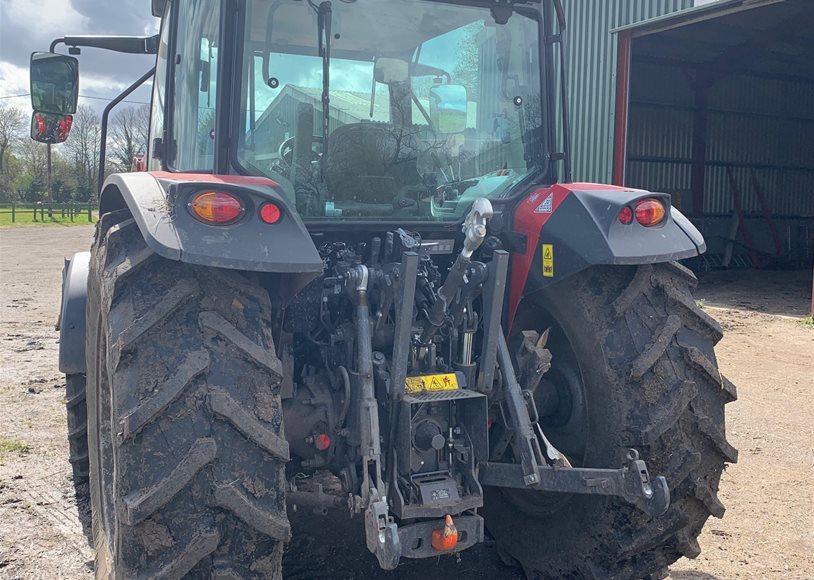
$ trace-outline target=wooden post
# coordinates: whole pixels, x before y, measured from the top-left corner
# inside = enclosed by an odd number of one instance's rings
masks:
[[[74,220],[75,206],[75,202],[71,202],[70,213],[70,219],[72,223]]]
[[[87,203],[88,221],[90,223],[92,223],[92,204],[90,200],[89,199]]]
[[[12,223],[15,223],[16,213],[16,204],[13,200],[11,206],[11,219]]]

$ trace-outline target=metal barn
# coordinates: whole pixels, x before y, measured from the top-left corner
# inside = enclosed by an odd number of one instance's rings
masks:
[[[612,178],[615,183],[671,193],[675,204],[693,219],[708,240],[709,252],[696,266],[700,269],[724,267],[811,268],[814,237],[814,3],[809,0],[723,0],[614,29],[617,50]],[[605,167],[595,166],[595,172],[581,177],[602,178]]]

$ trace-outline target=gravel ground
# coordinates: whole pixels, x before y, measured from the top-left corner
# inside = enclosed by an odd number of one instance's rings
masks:
[[[710,520],[699,541],[704,552],[694,561],[681,560],[671,569],[671,577],[680,580],[814,578],[814,487],[810,475],[814,470],[814,326],[800,322],[810,300],[810,273],[723,272],[706,275],[697,294],[709,313],[720,321],[727,333],[717,350],[722,370],[739,388],[739,401],[728,406],[728,438],[740,451],[740,462],[724,473],[720,496],[728,508],[724,520]],[[59,309],[62,257],[89,248],[93,229],[86,227],[0,228],[0,579],[92,579],[92,556],[86,537],[87,512],[74,501],[65,435],[64,380],[57,370],[58,334],[53,328]],[[311,515],[293,515],[295,538],[286,555],[286,578],[331,578],[402,579],[460,578],[502,580],[520,578],[518,571],[502,566],[489,543],[454,558],[411,562],[391,574],[378,571],[373,557],[364,549],[361,522],[337,515],[329,522]],[[331,535],[320,533],[330,524]]]

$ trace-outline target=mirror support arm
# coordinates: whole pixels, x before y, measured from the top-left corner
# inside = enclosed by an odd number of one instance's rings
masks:
[[[60,44],[64,44],[69,47],[69,52],[73,53],[81,47],[97,48],[131,54],[157,54],[159,42],[159,36],[89,36],[67,36],[55,39],[50,45],[50,52],[55,52],[56,46]]]
[[[107,133],[109,115],[112,109],[136,90],[146,81],[154,76],[155,71],[155,67],[153,67],[127,88],[109,103],[105,108],[102,115],[100,132],[101,134],[98,183],[99,195],[101,193],[104,182]]]

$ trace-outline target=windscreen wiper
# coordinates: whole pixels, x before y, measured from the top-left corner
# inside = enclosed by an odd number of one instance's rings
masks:
[[[332,6],[330,1],[323,1],[318,6],[309,0],[309,5],[316,11],[318,19],[318,50],[323,62],[323,70],[322,105],[323,109],[322,130],[322,154],[320,160],[320,177],[324,182],[325,167],[327,162],[328,152],[330,117],[330,58],[331,42]]]

